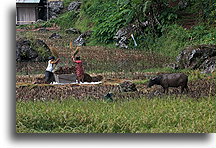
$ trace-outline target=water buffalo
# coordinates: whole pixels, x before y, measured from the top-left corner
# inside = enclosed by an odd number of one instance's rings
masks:
[[[163,87],[164,91],[164,93],[167,92],[168,94],[168,88],[171,87],[177,87],[181,86],[181,94],[185,89],[187,93],[188,92],[188,88],[187,84],[188,80],[188,76],[182,73],[173,73],[171,74],[162,74],[156,77],[157,78],[150,79],[149,83],[147,87],[150,87],[154,85],[161,85]]]

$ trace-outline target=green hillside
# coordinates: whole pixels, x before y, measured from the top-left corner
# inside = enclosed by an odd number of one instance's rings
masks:
[[[116,33],[120,28],[134,25],[137,26],[133,32],[138,45],[136,48],[164,53],[174,57],[184,46],[198,44],[215,44],[215,21],[216,13],[215,15],[216,3],[212,0],[201,0],[181,1],[176,4],[175,1],[173,3],[163,0],[90,0],[81,0],[82,3],[80,11],[66,11],[57,18],[41,24],[34,25],[34,27],[41,27],[51,26],[54,24],[58,25],[62,30],[73,27],[82,31],[80,32],[93,31],[92,35],[88,40],[87,45],[99,45],[115,47],[115,42],[113,38]],[[133,42],[132,37],[129,41],[129,48],[135,48]],[[72,0],[64,0],[65,10]],[[148,26],[141,26],[144,21],[148,21]],[[180,2],[185,2],[182,5]]]

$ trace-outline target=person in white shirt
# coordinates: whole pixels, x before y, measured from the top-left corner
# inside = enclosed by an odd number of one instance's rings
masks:
[[[52,56],[47,59],[49,59],[47,69],[46,67],[45,76],[45,83],[49,84],[54,81],[55,81],[54,75],[53,72],[54,68],[54,64],[58,64],[58,63],[60,59],[59,58],[55,60],[55,58],[56,57]]]

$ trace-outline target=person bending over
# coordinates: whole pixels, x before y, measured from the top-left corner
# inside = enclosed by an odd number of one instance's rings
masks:
[[[55,60],[55,58],[56,57],[52,56],[47,59],[49,59],[47,69],[46,67],[45,76],[45,83],[48,84],[49,84],[55,81],[54,74],[53,75],[54,66],[56,63],[57,65],[60,59],[59,58]]]

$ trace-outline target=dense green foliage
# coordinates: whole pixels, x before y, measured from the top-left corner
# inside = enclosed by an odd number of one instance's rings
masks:
[[[183,0],[183,4],[172,5],[169,1],[165,0],[99,0],[81,0],[82,3],[80,11],[72,11],[61,14],[59,17],[40,24],[35,24],[35,27],[42,27],[51,26],[54,24],[59,26],[63,29],[73,27],[79,29],[83,32],[90,30],[94,32],[88,40],[87,45],[100,45],[114,47],[115,41],[113,37],[119,29],[133,25],[138,27],[132,31],[134,35],[138,45],[136,48],[146,50],[154,51],[163,53],[173,57],[186,46],[196,44],[214,44],[216,40],[215,33],[216,3],[212,0]],[[128,42],[130,48],[135,48],[131,37]],[[64,0],[65,10],[72,0]],[[142,26],[142,22],[146,22],[150,23],[146,26]],[[185,27],[189,27],[191,29],[185,29]]]
[[[156,23],[154,22],[147,27],[148,28],[143,28],[143,35],[150,33],[157,35],[161,35],[161,32],[167,25],[176,23],[176,19],[180,19],[181,15],[180,12],[183,11],[194,13],[200,10],[204,10],[198,18],[203,19],[210,21],[215,17],[215,8],[212,1],[191,1],[189,5],[183,10],[177,6],[169,7],[168,3],[167,1],[135,0],[120,0],[116,1],[112,0],[107,1],[99,0],[92,0],[88,1],[83,1],[81,12],[81,16],[87,15],[94,24],[93,29],[95,33],[95,37],[101,38],[104,37],[103,40],[98,39],[98,41],[107,43],[113,36],[115,32],[113,30],[129,25],[131,23],[135,24],[151,19],[155,19]],[[153,17],[146,14],[151,13]]]
[[[197,100],[182,97],[180,98],[171,97],[150,99],[142,98],[137,100],[119,101],[111,103],[99,101],[83,101],[71,99],[60,102],[56,101],[50,102],[17,102],[16,105],[17,116],[16,121],[16,129],[18,133],[213,133],[216,131],[215,116],[215,98],[201,98]]]
[[[80,29],[82,31],[92,30],[93,34],[90,39],[90,45],[107,45],[116,43],[113,38],[115,34],[121,27],[126,27],[133,24],[139,27],[139,30],[133,32],[138,44],[137,48],[159,52],[172,56],[176,56],[185,46],[193,44],[215,44],[215,31],[214,27],[216,14],[216,3],[211,0],[199,0],[185,1],[186,7],[183,5],[175,5],[171,7],[167,0],[117,0],[110,0],[106,1],[102,0],[82,0],[81,10],[77,21],[73,27]],[[188,30],[184,29],[181,25],[187,24],[191,19],[196,21],[196,26]],[[141,23],[148,20],[149,24],[147,27],[142,27]],[[134,48],[133,40],[129,38],[129,47]],[[65,2],[68,3],[68,0]]]
[[[216,22],[215,18],[216,16],[216,1],[212,0],[191,0],[191,9],[188,11],[195,12],[196,10],[200,10],[199,11],[201,14],[202,21],[208,21],[206,22],[211,24]]]
[[[78,18],[78,13],[73,11],[68,11],[70,12],[67,12],[54,19],[52,19],[49,21],[44,23],[45,26],[51,26],[51,24],[55,24],[59,26],[63,29],[66,29],[71,27],[74,26],[75,23]]]

